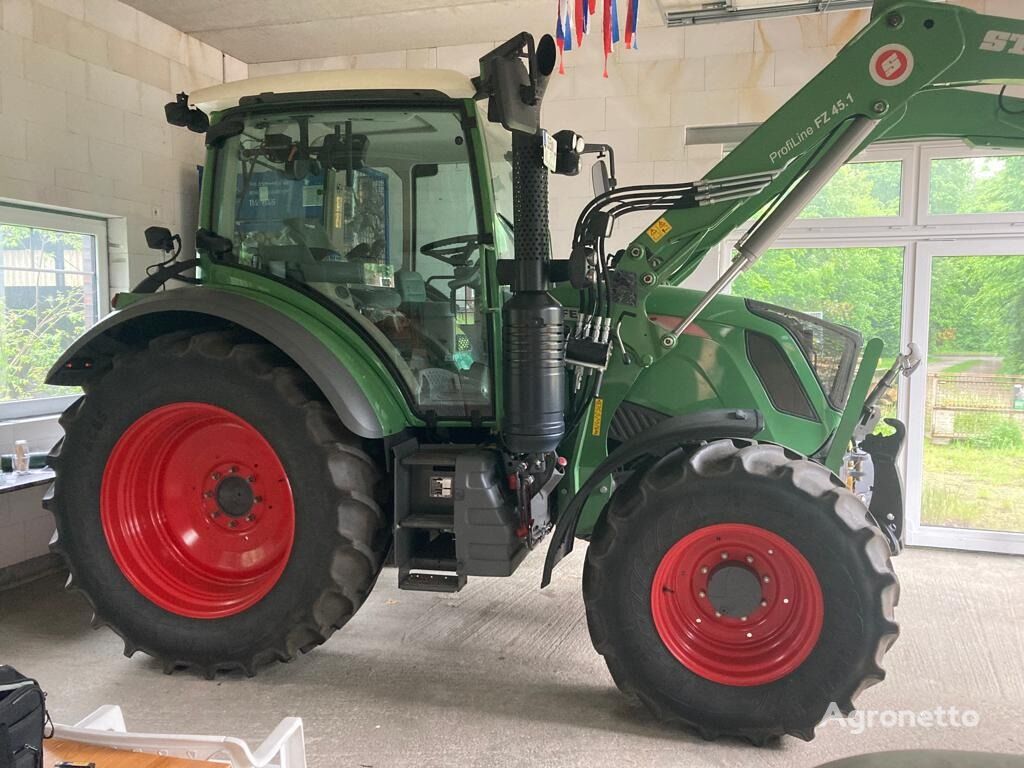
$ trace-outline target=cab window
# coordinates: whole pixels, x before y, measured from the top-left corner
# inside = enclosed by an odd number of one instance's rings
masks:
[[[419,412],[442,418],[486,417],[492,413],[489,359],[490,342],[477,297],[482,297],[480,219],[467,140],[459,114],[449,110],[374,109],[303,114],[253,115],[246,118],[244,133],[225,142],[217,157],[215,187],[217,233],[233,240],[232,258],[238,264],[314,290],[351,316],[376,342],[397,369]]]

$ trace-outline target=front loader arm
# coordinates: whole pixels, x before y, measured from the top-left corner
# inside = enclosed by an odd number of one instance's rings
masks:
[[[1010,114],[1024,109],[1024,101],[963,88],[967,85],[1024,84],[1024,21],[980,15],[963,8],[924,0],[877,0],[871,22],[821,72],[697,183],[619,188],[596,199],[580,215],[574,245],[594,245],[603,253],[603,238],[589,233],[609,231],[602,218],[646,211],[664,212],[659,219],[628,246],[608,277],[606,289],[580,311],[605,315],[617,347],[599,389],[579,393],[573,400],[582,404],[574,421],[571,484],[575,491],[605,457],[608,423],[643,371],[671,352],[691,317],[672,327],[650,321],[645,299],[658,285],[677,285],[692,273],[710,249],[763,210],[773,211],[760,235],[776,233],[799,214],[803,202],[859,151],[875,141],[954,137],[982,146],[1024,148],[1024,117]],[[742,243],[736,246],[741,255],[705,299],[724,286],[749,259]],[[605,485],[588,503],[587,516],[596,516],[607,499]],[[771,237],[759,236],[757,245],[769,248]]]
[[[803,176],[812,170],[855,123],[870,121],[871,130],[846,159],[877,140],[958,137],[983,146],[1024,147],[1024,117],[1008,113],[1021,108],[1023,101],[962,89],[971,85],[1024,83],[1024,21],[981,15],[964,8],[922,0],[895,3],[879,1],[880,13],[845,47],[828,66],[702,179],[703,196],[688,194],[673,202],[663,216],[634,241],[631,251],[643,257],[620,261],[618,269],[640,273],[640,285],[677,284],[687,277],[711,248],[763,208],[784,197]]]

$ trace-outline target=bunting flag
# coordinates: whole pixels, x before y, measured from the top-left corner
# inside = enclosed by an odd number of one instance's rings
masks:
[[[569,5],[570,0],[563,0],[565,4],[565,9],[563,17],[564,43],[564,50],[567,52],[573,50],[573,39],[572,14]]]
[[[604,0],[603,33],[604,55],[604,66],[603,77],[608,79],[608,59],[613,47],[612,38],[612,0]]]
[[[637,49],[637,25],[639,0],[627,0],[628,4],[625,37],[625,44],[628,49]]]
[[[563,24],[564,16],[563,10],[565,5],[565,0],[559,0],[558,7],[556,25],[556,43],[559,54],[559,70],[560,74],[565,74],[564,60],[565,42],[565,32]]]
[[[598,13],[598,0],[558,0],[558,6],[555,37],[559,54],[559,72],[565,74],[564,54],[582,46],[585,36],[590,33],[592,25]],[[601,0],[603,49],[604,55],[604,77],[608,78],[608,59],[622,38],[618,13],[618,0]],[[624,36],[624,41],[627,49],[637,49],[639,0],[625,0],[627,7]]]

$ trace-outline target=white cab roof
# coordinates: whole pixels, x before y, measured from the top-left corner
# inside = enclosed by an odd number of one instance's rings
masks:
[[[357,90],[425,90],[437,91],[456,99],[474,97],[474,89],[468,77],[458,72],[446,70],[361,70],[357,69],[307,72],[252,78],[209,87],[194,92],[190,97],[190,103],[208,114],[238,105],[240,98],[268,93],[294,93]]]

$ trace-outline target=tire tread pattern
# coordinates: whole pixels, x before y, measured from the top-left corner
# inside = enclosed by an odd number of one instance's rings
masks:
[[[305,416],[301,423],[309,438],[310,454],[323,462],[325,482],[330,484],[339,523],[332,533],[334,552],[328,578],[319,592],[306,602],[294,623],[276,635],[276,642],[243,660],[208,659],[201,661],[169,657],[158,649],[136,645],[114,619],[100,615],[92,597],[77,583],[75,553],[66,550],[60,532],[74,523],[61,496],[62,475],[67,471],[61,456],[80,431],[92,428],[81,420],[87,397],[101,382],[91,379],[85,393],[61,415],[59,422],[65,434],[48,455],[57,476],[43,503],[53,513],[58,527],[50,548],[62,555],[70,570],[67,589],[80,592],[93,609],[92,626],[112,628],[124,641],[124,654],[129,657],[141,651],[157,659],[166,673],[190,667],[211,680],[217,673],[240,670],[252,677],[260,666],[273,661],[287,662],[323,643],[353,616],[370,592],[380,571],[388,544],[386,515],[378,499],[381,472],[358,438],[345,428],[309,378],[272,345],[239,340],[244,337],[230,331],[211,331],[195,334],[186,331],[157,336],[143,349],[131,349],[114,357],[114,368],[143,368],[151,355],[177,359],[199,354],[221,365],[238,366],[249,376],[271,380],[283,403]]]
[[[728,729],[690,720],[667,708],[638,685],[628,659],[622,658],[613,644],[606,620],[598,606],[599,598],[609,587],[604,571],[610,559],[616,557],[615,541],[631,526],[638,525],[655,492],[670,491],[682,495],[692,477],[743,473],[790,484],[821,503],[822,515],[831,513],[861,546],[866,561],[871,565],[871,587],[882,610],[871,623],[869,650],[854,677],[858,682],[848,690],[839,692],[836,702],[845,716],[854,710],[854,701],[862,691],[884,680],[882,659],[900,633],[893,614],[899,599],[899,584],[892,567],[888,545],[864,504],[826,467],[778,445],[739,440],[712,442],[688,453],[682,448],[640,471],[614,494],[596,528],[587,552],[583,588],[589,630],[596,650],[604,657],[615,684],[628,698],[642,702],[659,720],[687,727],[710,741],[724,736],[738,737],[760,746],[786,734],[811,741],[817,722],[779,723],[777,729]]]

